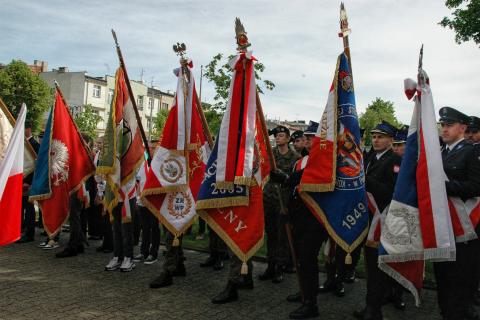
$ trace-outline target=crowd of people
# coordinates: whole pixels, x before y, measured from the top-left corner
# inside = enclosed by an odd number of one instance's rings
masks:
[[[284,273],[299,272],[300,290],[286,297],[287,301],[302,304],[289,315],[293,320],[318,316],[317,295],[330,292],[342,298],[346,294],[344,283],[355,281],[355,270],[363,248],[367,269],[367,290],[365,306],[355,312],[354,316],[359,319],[382,319],[382,305],[389,302],[402,311],[406,307],[403,297],[403,288],[391,278],[378,268],[378,249],[375,245],[367,244],[358,247],[352,254],[352,264],[345,264],[347,253],[330,238],[326,229],[307,208],[297,191],[303,171],[302,159],[308,155],[319,124],[312,121],[306,132],[296,131],[291,134],[288,128],[279,125],[269,132],[276,139],[273,152],[278,169],[270,173],[270,180],[263,190],[267,261],[267,266],[258,277],[258,281],[271,281],[278,284],[283,282]],[[178,240],[167,230],[161,227],[158,220],[142,202],[139,194],[130,199],[129,204],[132,209],[132,222],[122,223],[120,207],[114,208],[112,220],[101,205],[106,182],[99,176],[93,176],[85,183],[89,196],[89,203],[84,203],[72,194],[68,223],[69,235],[68,245],[56,254],[59,259],[82,254],[89,240],[103,240],[97,251],[112,254],[112,258],[105,267],[106,271],[131,272],[140,261],[147,265],[155,264],[158,260],[161,235],[163,231],[166,250],[159,276],[150,283],[150,288],[160,288],[172,285],[174,277],[186,276],[181,236]],[[463,201],[480,196],[480,118],[467,116],[456,109],[445,107],[440,110],[439,131],[444,169],[447,177],[446,188],[448,196],[459,196]],[[457,261],[433,263],[440,310],[444,319],[480,319],[473,306],[480,303],[479,290],[480,266],[480,239],[457,244]],[[366,191],[374,196],[380,212],[390,205],[408,134],[408,126],[397,128],[384,121],[369,132],[361,132],[362,137],[370,135],[372,143],[370,148],[363,147],[363,158]],[[226,260],[232,260],[226,288],[212,299],[213,304],[225,304],[239,299],[238,289],[254,289],[251,261],[246,275],[241,274],[239,259],[229,253],[226,244],[209,228],[209,258],[199,266],[221,270]],[[23,215],[22,224],[23,235],[18,243],[33,242],[35,237],[36,212],[34,205],[28,201],[28,192],[32,178],[32,174],[24,179]],[[45,250],[58,249],[60,233],[48,235],[44,232],[45,239],[38,246]],[[326,281],[320,285],[318,276],[319,268],[318,257],[323,246],[325,258]],[[285,226],[288,221],[291,226],[296,263],[289,248]],[[97,164],[101,141],[93,143],[84,135]],[[25,131],[25,137],[37,153],[39,146],[27,124]],[[145,178],[143,165],[138,172],[136,182],[140,191]],[[203,239],[206,224],[201,220],[197,239]],[[38,210],[38,226],[41,227],[42,213]],[[139,255],[134,255],[134,248],[139,245]],[[480,225],[476,225],[476,233],[480,236]],[[157,141],[152,141],[151,149],[152,153]],[[343,148],[350,148],[346,143]]]

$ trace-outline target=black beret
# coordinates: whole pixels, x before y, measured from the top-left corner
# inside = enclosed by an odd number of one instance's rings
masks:
[[[397,129],[392,125],[386,121],[382,121],[382,122],[378,124],[375,128],[370,131],[371,134],[378,133],[383,134],[388,136],[393,137],[396,135],[397,131]]]
[[[292,133],[290,141],[293,142],[297,139],[302,137],[303,135],[304,137],[304,132],[300,130],[297,130]]]
[[[439,110],[440,120],[438,120],[442,123],[459,123],[469,125],[471,121],[470,117],[455,109],[450,107],[443,107]]]
[[[275,136],[279,133],[285,133],[289,136],[290,135],[290,131],[287,127],[280,125],[271,130],[268,131],[269,135],[273,135]]]
[[[305,136],[310,135],[314,135],[316,134],[318,129],[319,123],[314,121],[310,121],[308,126],[304,133]]]

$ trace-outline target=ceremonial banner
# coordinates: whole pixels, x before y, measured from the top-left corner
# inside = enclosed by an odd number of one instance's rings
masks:
[[[454,235],[457,243],[462,242],[471,241],[469,240],[477,239],[477,235],[475,229],[478,224],[480,220],[480,198],[478,197],[467,199],[466,203],[460,197],[449,197],[448,201],[450,212],[453,228]]]
[[[270,168],[266,149],[265,140],[261,132],[260,118],[256,113],[256,89],[253,65],[253,58],[250,53],[242,52],[231,61],[230,65],[234,71],[229,96],[229,100],[216,143],[206,167],[205,176],[199,191],[197,203],[197,211],[224,241],[244,264],[260,247],[263,242],[264,223],[262,186],[266,183]],[[245,272],[246,264],[241,268]]]
[[[37,201],[42,210],[44,227],[49,236],[54,236],[61,230],[61,226],[68,218],[70,207],[70,195],[80,190],[83,184],[94,172],[95,168],[81,136],[72,118],[64,101],[59,88],[56,88],[55,102],[52,108],[46,125],[44,137],[41,143],[35,171],[29,195],[29,201]]]
[[[411,292],[414,296],[417,306],[420,302],[420,292],[423,283],[424,265],[424,260],[447,261],[455,259],[455,245],[449,212],[441,154],[438,139],[438,134],[432,95],[428,82],[417,85],[413,80],[407,79],[405,83],[407,96],[411,98],[417,90],[415,106],[407,138],[405,152],[395,186],[393,198],[388,210],[384,225],[381,232],[379,252],[379,267]]]
[[[353,80],[346,55],[342,53],[338,58],[333,82],[330,91],[328,101],[317,132],[314,138],[311,150],[302,177],[299,187],[300,195],[315,216],[326,228],[330,236],[341,248],[347,252],[346,263],[351,263],[351,252],[362,243],[368,233],[368,210],[365,189],[362,152],[360,146],[360,134],[355,99]]]
[[[119,67],[116,73],[115,82],[115,90],[110,110],[110,114],[105,133],[103,148],[100,155],[100,160],[96,172],[100,175],[104,175],[107,183],[104,198],[104,205],[110,214],[120,201],[123,203],[122,214],[122,221],[127,222],[131,221],[131,211],[128,202],[128,200],[135,196],[135,176],[138,169],[144,160],[144,156],[145,148],[143,144],[139,125],[138,125],[134,107],[130,98],[123,69]]]
[[[210,151],[201,121],[197,103],[195,85],[193,75],[189,70],[189,65],[173,70],[178,79],[177,89],[174,104],[171,109],[164,128],[161,141],[151,162],[151,168],[148,172],[142,195],[142,201],[157,217],[165,227],[177,237],[190,227],[196,217],[195,202],[205,171],[206,165]]]
[[[24,145],[24,126],[27,110],[25,104],[23,104],[18,116],[18,120],[13,129],[11,136],[9,136],[9,142],[2,159],[0,163],[0,246],[14,242],[20,238],[21,232],[21,219],[23,175]],[[0,118],[0,124],[4,119]]]
[[[13,127],[15,126],[15,120],[4,103],[0,97],[0,161],[3,160],[8,143],[13,131]],[[23,171],[23,175],[26,176],[33,172],[35,165],[36,154],[28,141],[25,141],[25,146],[23,166],[24,165]]]

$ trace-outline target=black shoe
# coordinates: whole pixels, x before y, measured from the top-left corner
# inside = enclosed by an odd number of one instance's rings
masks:
[[[361,310],[354,311],[353,316],[358,319],[363,320],[383,320],[383,315],[382,317],[381,309],[373,308],[369,306],[367,306],[367,307]]]
[[[320,285],[318,289],[318,293],[325,293],[330,292],[335,290],[336,285],[334,280],[328,280],[328,279],[321,285]]]
[[[269,263],[266,269],[263,274],[259,275],[259,277],[258,277],[260,281],[264,281],[273,279],[275,275],[275,269],[274,265],[270,264]]]
[[[23,243],[33,242],[34,240],[34,238],[30,237],[28,237],[24,235],[23,237],[22,235],[20,239],[15,242],[18,243],[20,244]]]
[[[63,251],[57,253],[56,256],[58,258],[63,258],[77,256],[77,250],[70,247],[66,247]]]
[[[231,302],[239,300],[238,299],[238,293],[236,284],[233,283],[229,281],[227,284],[226,288],[210,301],[214,304],[223,304]]]
[[[248,276],[242,277],[242,282],[239,284],[237,284],[237,289],[240,290],[246,289],[247,290],[253,290],[254,288],[253,278],[252,277],[250,273],[250,276]]]
[[[181,264],[178,264],[176,269],[173,271],[171,273],[172,276],[182,276],[182,277],[186,276],[186,269],[184,264],[183,263],[179,263]]]
[[[164,271],[161,272],[160,276],[153,280],[150,284],[150,288],[160,288],[169,286],[173,284],[173,280],[172,276],[169,272],[164,270]]]
[[[283,268],[279,266],[276,266],[275,269],[274,275],[272,279],[272,282],[276,284],[283,282]]]
[[[215,264],[217,259],[214,257],[210,255],[204,262],[200,263],[200,267],[213,267]]]
[[[224,264],[222,260],[220,259],[216,259],[215,264],[213,266],[213,270],[218,271],[224,268]]]
[[[286,299],[289,302],[302,302],[302,300],[300,292],[296,292],[298,293],[288,295]]]
[[[340,297],[344,297],[345,295],[345,290],[344,286],[342,282],[338,282],[335,284],[335,288],[334,292],[336,296]]]
[[[289,314],[289,318],[292,319],[305,319],[317,317],[319,314],[317,306],[313,301],[306,301],[301,306]]]
[[[345,283],[354,283],[356,278],[355,270],[347,270],[346,272],[345,279]]]

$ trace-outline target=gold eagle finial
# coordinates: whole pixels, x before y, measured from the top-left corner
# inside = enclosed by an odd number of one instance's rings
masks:
[[[248,41],[247,33],[240,19],[237,17],[235,20],[235,29],[237,46],[238,44],[237,50],[241,52],[245,52],[247,47],[251,45]]]

